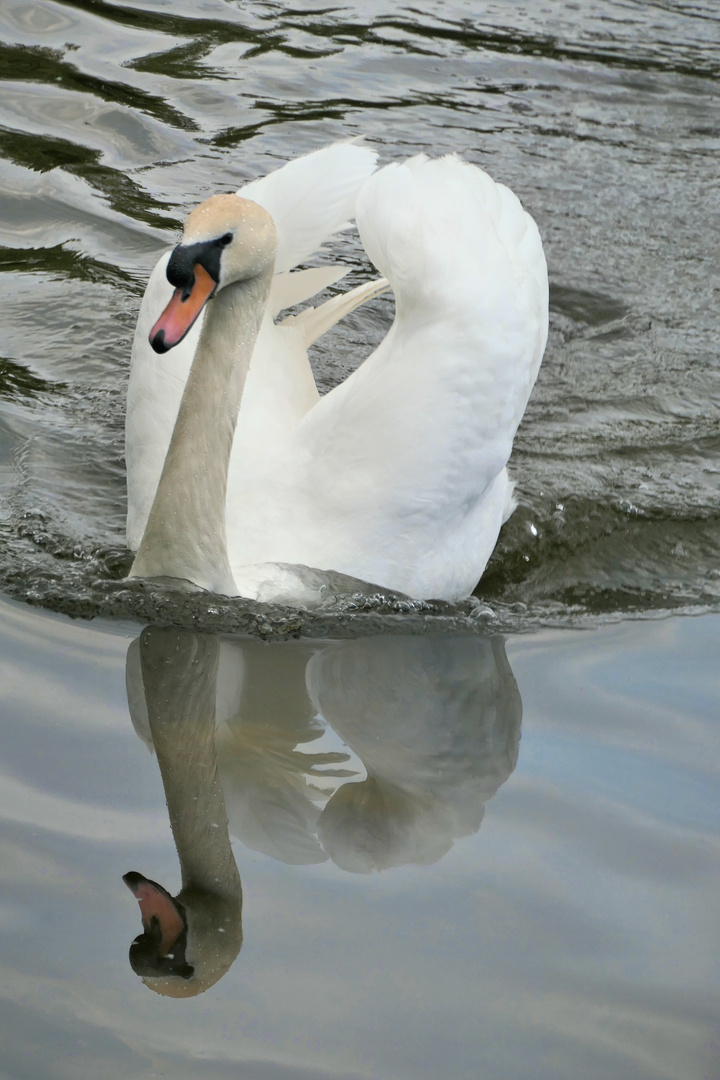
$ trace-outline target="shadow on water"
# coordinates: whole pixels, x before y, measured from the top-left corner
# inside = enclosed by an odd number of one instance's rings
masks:
[[[182,875],[182,889],[174,899],[162,886],[134,870],[124,876],[140,905],[144,931],[130,946],[130,964],[152,990],[173,997],[196,996],[218,981],[235,961],[242,944],[242,889],[228,830],[248,847],[291,865],[315,864],[329,859],[346,871],[361,873],[435,863],[449,851],[456,839],[478,831],[486,803],[513,772],[518,758],[522,703],[501,639],[473,637],[380,637],[316,645],[291,643],[265,646],[255,641],[150,626],[130,646],[127,657],[127,688],[131,717],[137,733],[156,752]]]

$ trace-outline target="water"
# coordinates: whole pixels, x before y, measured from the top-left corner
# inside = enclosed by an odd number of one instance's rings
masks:
[[[508,524],[477,594],[502,614],[520,601],[529,607],[512,625],[613,617],[616,613],[716,608],[720,594],[716,539],[718,531],[720,379],[715,342],[716,257],[719,35],[711,4],[532,4],[422,5],[418,10],[380,3],[290,9],[270,3],[194,2],[178,15],[166,4],[7,3],[2,8],[4,82],[0,117],[5,336],[0,370],[3,519],[0,525],[0,582],[7,592],[75,613],[146,611],[141,600],[107,587],[129,566],[124,546],[123,402],[133,320],[148,271],[161,251],[174,242],[186,210],[210,192],[232,189],[295,155],[342,137],[364,134],[385,160],[458,150],[516,190],[539,223],[546,244],[552,289],[552,332],[545,361],[512,457],[521,506]],[[314,358],[320,385],[328,388],[360,362],[389,325],[393,301],[382,297],[320,342]],[[357,241],[341,248],[353,285],[371,272]]]
[[[260,0],[114,3],[0,0],[0,251],[4,333],[0,353],[0,591],[0,656],[3,714],[0,730],[0,1080],[220,1077],[265,1080],[476,1078],[714,1080],[718,1075],[718,676],[720,377],[716,347],[720,32],[712,0],[488,3],[285,5]],[[355,594],[313,613],[125,585],[123,408],[133,322],[148,272],[198,200],[261,175],[293,156],[349,136],[364,135],[386,161],[456,150],[514,189],[541,226],[552,284],[549,348],[510,462],[520,500],[472,601],[454,606]],[[229,918],[225,949],[185,948],[197,984],[228,968],[203,995],[181,1002],[149,992],[127,961],[141,919],[121,875],[135,870],[176,893],[196,835],[226,876],[222,905],[207,896],[197,910]],[[327,390],[359,364],[391,324],[392,299],[380,297],[319,342],[312,357],[320,387]],[[344,261],[352,287],[372,272],[353,236],[322,259]]]
[[[0,607],[4,717],[0,733],[0,966],[0,1076],[13,1080],[178,1076],[281,1080],[413,1078],[536,1077],[543,1079],[707,1080],[718,1075],[717,1017],[720,1001],[717,920],[719,845],[717,616],[627,623],[594,631],[542,631],[508,640],[427,635],[265,645],[253,639],[200,637],[189,631],[67,619],[4,600]],[[135,871],[175,892],[180,888],[179,857],[197,885],[183,963],[194,967],[188,979],[141,967],[148,988],[128,964],[128,948],[142,930],[136,904],[121,878]],[[180,1001],[151,991],[180,989],[201,995]]]

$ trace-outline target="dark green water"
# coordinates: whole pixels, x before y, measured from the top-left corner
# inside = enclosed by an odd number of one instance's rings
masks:
[[[718,1080],[720,780],[718,645],[720,434],[717,237],[720,223],[720,22],[712,0],[494,3],[344,4],[149,0],[137,3],[0,1],[0,268],[3,290],[0,378],[0,764],[0,1080],[438,1080]],[[198,199],[256,177],[295,155],[351,135],[365,135],[384,161],[457,150],[514,189],[540,224],[551,276],[551,342],[511,460],[520,502],[476,593],[485,606],[423,607],[357,599],[328,612],[304,613],[125,587],[124,398],[133,322],[148,272]],[[127,961],[141,918],[121,875],[136,870],[177,893],[180,860],[201,884],[184,953],[197,989],[214,962],[228,971],[200,996],[181,1001],[151,993]],[[313,357],[320,385],[329,388],[360,362],[390,325],[391,300],[378,299],[320,342]],[[371,272],[358,242],[343,245],[351,286]]]
[[[5,2],[2,6],[0,228],[5,327],[0,364],[0,450],[2,465],[0,582],[7,592],[71,612],[144,610],[141,601],[108,587],[126,569],[122,432],[125,382],[133,320],[148,271],[197,199],[260,175],[288,158],[338,138],[364,134],[388,161],[415,153],[459,151],[515,189],[540,224],[547,250],[552,290],[552,334],[540,376],[511,460],[521,500],[477,593],[501,614],[520,601],[529,611],[514,614],[514,626],[671,609],[714,609],[719,598],[720,377],[717,348],[717,265],[720,33],[712,3],[559,3],[423,4],[417,9],[382,3],[294,8],[272,3],[193,2],[178,9],[167,4]],[[358,363],[389,325],[392,300],[381,299],[320,342],[315,358],[320,383],[328,388]],[[352,266],[351,285],[370,271],[357,242],[340,254]]]

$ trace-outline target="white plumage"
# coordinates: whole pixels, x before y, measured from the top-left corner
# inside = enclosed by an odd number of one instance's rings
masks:
[[[458,599],[469,595],[481,576],[512,502],[506,464],[541,361],[547,334],[548,273],[537,228],[511,191],[454,155],[430,162],[424,155],[374,171],[375,154],[353,143],[334,145],[290,164],[238,192],[268,209],[278,230],[277,274],[250,364],[231,454],[226,512],[228,557],[238,594],[265,599],[307,599],[287,564],[336,571],[420,598]],[[308,256],[351,217],[355,217],[367,254],[392,286],[396,303],[395,321],[380,347],[343,383],[319,399],[307,358],[307,344],[378,288],[372,284],[278,327],[272,319],[280,308],[303,300],[341,275],[332,268],[289,275],[281,273]],[[198,323],[178,347],[158,357],[147,343],[148,330],[173,292],[164,275],[167,255],[153,272],[141,308],[133,351],[127,419],[128,545],[137,549],[151,508],[199,334]]]

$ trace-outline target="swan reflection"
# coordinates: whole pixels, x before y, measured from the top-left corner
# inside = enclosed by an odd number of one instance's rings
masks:
[[[130,964],[150,988],[166,996],[183,997],[198,995],[218,980],[230,968],[242,945],[242,892],[240,878],[230,844],[215,742],[216,692],[218,677],[219,639],[180,630],[147,628],[129,650],[127,668],[130,707],[133,720],[147,725],[163,779],[171,826],[181,867],[182,889],[174,900],[163,887],[134,871],[123,877],[139,901],[144,931],[130,946]]]
[[[148,986],[165,995],[188,996],[202,992],[219,979],[237,956],[242,942],[240,879],[230,844],[229,831],[249,847],[287,863],[310,864],[330,859],[345,870],[364,873],[409,864],[429,864],[441,858],[458,838],[478,830],[486,802],[512,773],[517,760],[522,710],[520,696],[501,641],[469,637],[379,637],[322,644],[292,643],[267,645],[257,641],[211,637],[180,630],[147,628],[128,651],[128,695],[134,727],[157,754],[182,873],[182,889],[174,900],[163,887],[134,871],[124,877],[140,903],[144,930],[131,946],[130,963]]]

